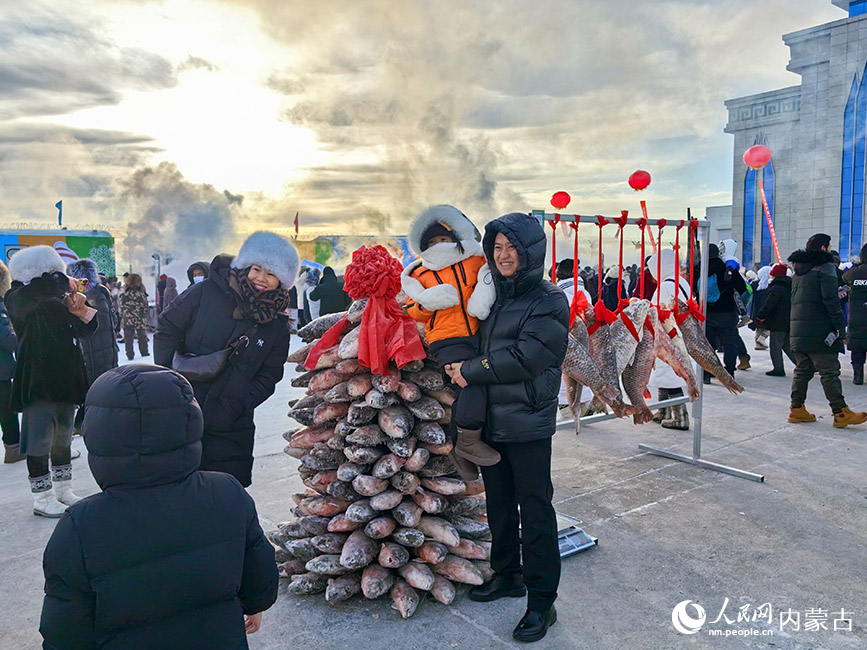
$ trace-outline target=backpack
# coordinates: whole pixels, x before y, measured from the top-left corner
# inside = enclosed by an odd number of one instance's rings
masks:
[[[707,303],[714,303],[718,301],[720,297],[720,291],[718,285],[716,273],[709,276],[707,284]]]

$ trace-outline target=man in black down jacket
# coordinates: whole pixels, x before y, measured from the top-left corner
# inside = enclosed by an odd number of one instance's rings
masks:
[[[46,650],[83,649],[152,650],[157,649],[214,650],[247,648],[245,624],[250,632],[259,628],[259,613],[270,607],[277,598],[278,578],[273,547],[263,536],[253,500],[233,477],[221,473],[197,471],[201,455],[202,416],[188,381],[170,369],[144,364],[133,364],[104,373],[88,392],[84,431],[91,472],[103,491],[72,506],[59,521],[44,553],[45,593],[40,629]]]
[[[520,641],[540,640],[557,617],[554,607],[560,575],[560,563],[555,512],[552,503],[551,461],[552,437],[555,432],[562,363],[566,354],[569,308],[563,292],[544,278],[546,236],[540,224],[526,214],[510,213],[487,224],[482,246],[491,266],[497,299],[487,320],[480,322],[480,357],[450,367],[450,374],[458,385],[483,384],[487,386],[487,415],[484,440],[502,454],[499,464],[481,468],[486,488],[488,515],[493,541],[491,564],[497,575],[491,581],[470,591],[470,599],[485,602],[508,596],[518,597],[528,593],[528,610],[512,634]]]
[[[319,284],[313,289],[309,295],[309,301],[319,301],[320,305],[319,315],[322,316],[333,313],[341,312],[346,310],[352,301],[344,290],[342,282],[338,280],[332,267],[325,267]]]
[[[797,364],[793,376],[789,423],[815,422],[816,417],[807,411],[805,407],[808,384],[817,371],[820,375],[822,386],[834,414],[834,427],[841,428],[867,421],[867,413],[854,413],[848,409],[842,391],[838,354],[842,353],[845,334],[844,316],[839,298],[837,272],[829,252],[830,236],[820,233],[809,238],[805,250],[794,251],[787,259],[793,263],[795,274],[792,282],[790,344]]]

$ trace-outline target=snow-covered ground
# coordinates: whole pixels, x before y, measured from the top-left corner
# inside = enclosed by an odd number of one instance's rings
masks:
[[[559,621],[535,647],[557,649],[759,648],[851,650],[867,647],[867,610],[864,599],[867,547],[867,426],[835,430],[817,377],[813,380],[807,405],[820,419],[804,426],[787,424],[790,378],[767,377],[768,352],[754,352],[749,330],[741,330],[753,359],[753,369],[736,375],[747,391],[741,396],[730,395],[717,382],[705,389],[702,458],[767,476],[761,484],[639,451],[638,442],[692,454],[693,433],[665,430],[654,424],[635,426],[627,419],[584,425],[578,438],[567,423],[554,438],[553,475],[555,508],[564,514],[582,519],[586,530],[600,540],[598,548],[564,560],[558,602]],[[510,633],[525,609],[524,599],[506,599],[488,604],[468,601],[463,590],[450,608],[425,598],[413,619],[403,622],[387,600],[367,601],[359,597],[333,608],[319,596],[291,597],[282,589],[276,605],[264,614],[262,629],[249,639],[252,650],[267,650],[300,646],[322,650],[384,647],[497,649],[516,646]],[[0,466],[0,596],[7,605],[0,624],[1,648],[38,648],[42,587],[41,555],[55,522],[33,516],[24,463]],[[256,413],[257,432],[252,493],[264,528],[290,518],[291,494],[302,489],[297,471],[298,461],[283,454],[283,432],[298,425],[286,418],[288,400],[304,393],[288,384],[294,372],[288,365],[286,378]],[[735,620],[741,607],[772,604],[772,622],[709,623],[696,635],[681,635],[672,626],[672,609],[685,599],[702,604],[712,622],[728,598],[727,618]],[[844,392],[853,409],[867,409],[867,386],[853,387],[848,362],[842,357]],[[73,462],[75,491],[86,495],[98,490],[87,469],[86,454]],[[803,630],[806,610],[822,610],[827,616],[826,629]],[[709,631],[758,631],[759,635],[725,641],[710,638]],[[780,612],[800,612],[801,630],[780,629]],[[832,629],[841,608],[853,617],[852,631]],[[74,447],[84,450],[82,439],[75,438]]]

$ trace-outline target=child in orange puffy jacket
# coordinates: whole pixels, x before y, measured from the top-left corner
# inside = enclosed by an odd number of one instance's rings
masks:
[[[431,353],[441,369],[448,364],[468,360],[478,355],[478,321],[487,317],[495,298],[495,294],[485,257],[480,244],[480,233],[465,215],[452,206],[438,205],[425,210],[415,221],[409,234],[409,243],[420,259],[409,265],[402,274],[402,288],[409,298],[407,313],[417,321],[425,323],[425,333]],[[470,480],[478,477],[478,465],[489,466],[500,462],[500,454],[480,439],[486,416],[486,395],[483,385],[471,385],[458,391],[452,410],[452,425],[457,431],[457,442],[451,456],[463,478]]]

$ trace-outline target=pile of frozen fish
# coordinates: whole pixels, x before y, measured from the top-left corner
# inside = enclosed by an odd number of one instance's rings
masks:
[[[292,379],[292,386],[307,388],[307,395],[293,404],[289,415],[303,427],[284,434],[288,442],[285,453],[300,460],[300,474],[308,491],[293,495],[295,520],[282,523],[267,535],[275,547],[281,575],[289,580],[288,591],[293,594],[323,593],[330,604],[360,594],[369,599],[387,597],[404,618],[411,617],[426,593],[448,605],[456,596],[456,583],[478,585],[491,578],[489,529],[482,481],[465,482],[456,477],[456,470],[447,456],[453,446],[447,435],[453,394],[443,382],[442,374],[431,361],[414,361],[400,369],[390,366],[388,375],[375,375],[358,363],[358,333],[365,302],[357,300],[345,314],[334,314],[315,319],[298,333],[307,344],[291,354],[288,361],[302,364],[319,337],[344,315],[349,322],[338,344],[324,351],[314,368]]]

